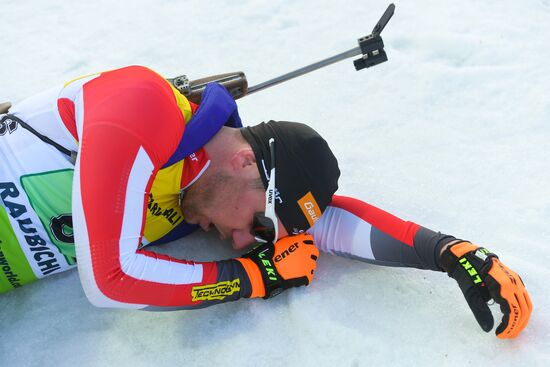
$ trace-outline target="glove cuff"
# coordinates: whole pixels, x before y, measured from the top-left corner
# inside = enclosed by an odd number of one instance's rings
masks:
[[[487,260],[487,258],[498,257],[498,256],[486,249],[478,246],[466,241],[463,241],[452,245],[445,249],[441,255],[440,260],[440,267],[450,275],[454,272],[458,264],[463,264],[464,269],[468,270],[468,266],[464,266],[467,258],[467,260],[473,260],[475,267],[479,269]]]
[[[491,258],[498,256],[491,253],[486,249],[472,244],[468,242],[461,242],[449,246],[441,255],[440,263],[442,268],[447,272],[449,276],[456,280],[464,293],[472,286],[478,288],[486,301],[490,298],[484,283],[484,280],[491,266],[492,262]]]
[[[251,291],[250,295],[246,295],[243,297],[250,298],[259,298],[265,296],[265,289],[263,281],[262,276],[258,267],[251,259],[245,258],[236,258],[235,260],[239,262],[244,268],[250,282],[251,286]]]
[[[261,297],[264,299],[269,299],[281,293],[284,289],[282,279],[275,266],[272,260],[275,252],[273,244],[263,244],[256,247],[244,255],[242,260],[246,263],[246,260],[253,262],[257,268],[261,277],[264,289],[263,296],[261,291],[255,292],[253,287],[253,291],[251,297],[253,297],[256,292],[256,297]],[[258,279],[257,274],[254,278]]]
[[[458,265],[458,259],[467,253],[475,251],[478,247],[468,242],[460,242],[449,246],[442,252],[439,261],[439,265],[451,278]]]

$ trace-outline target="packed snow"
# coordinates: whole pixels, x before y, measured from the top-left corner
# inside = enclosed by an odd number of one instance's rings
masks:
[[[76,270],[56,275],[0,296],[0,366],[317,366],[550,366],[550,229],[550,151],[547,144],[550,139],[550,0],[453,1],[396,1],[396,13],[382,34],[390,62],[356,73],[350,59],[238,101],[243,122],[250,125],[270,119],[306,122],[325,136],[338,158],[342,172],[339,193],[359,198],[410,221],[487,246],[523,278],[535,306],[529,325],[517,339],[503,341],[481,331],[455,282],[442,273],[401,268],[381,267],[325,254],[319,260],[315,281],[308,287],[290,290],[271,300],[244,300],[200,310],[159,313],[94,308],[83,294]],[[245,71],[251,85],[357,46],[356,39],[369,33],[389,2],[377,0],[303,1],[225,1],[99,0],[83,2],[56,0],[0,1],[0,100],[18,101],[44,89],[82,75],[132,64],[147,65],[169,78],[183,73],[193,78],[237,70]],[[213,260],[239,256],[213,233],[199,233],[158,249],[188,259]]]

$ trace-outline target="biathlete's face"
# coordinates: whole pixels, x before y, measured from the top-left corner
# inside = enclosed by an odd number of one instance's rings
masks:
[[[185,220],[190,223],[200,225],[204,231],[208,231],[213,227],[217,229],[222,239],[231,238],[233,248],[237,250],[243,249],[256,242],[251,232],[254,214],[265,210],[265,191],[261,185],[257,171],[254,166],[256,174],[256,179],[252,173],[241,172],[239,175],[232,171],[207,172],[191,187],[187,191],[182,202],[182,209]],[[282,238],[288,234],[279,220],[278,229],[278,237]]]

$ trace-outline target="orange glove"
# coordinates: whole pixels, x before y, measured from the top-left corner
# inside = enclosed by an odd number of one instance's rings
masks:
[[[313,274],[316,267],[316,261],[319,255],[319,251],[314,244],[312,236],[307,234],[300,234],[285,237],[276,242],[274,245],[270,243],[259,245],[238,259],[245,269],[249,277],[252,287],[252,293],[250,297],[262,297],[266,299],[276,296],[286,289],[309,284],[313,279]]]
[[[486,249],[467,242],[461,242],[450,246],[444,250],[441,256],[440,263],[444,270],[457,281],[476,319],[484,331],[488,332],[493,328],[494,320],[487,303],[491,299],[498,303],[504,316],[495,332],[498,338],[514,338],[524,329],[528,322],[532,309],[532,304],[529,296],[521,279],[517,274],[501,263],[497,256]]]

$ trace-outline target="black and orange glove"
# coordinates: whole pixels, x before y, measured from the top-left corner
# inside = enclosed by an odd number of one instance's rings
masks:
[[[497,256],[486,249],[467,242],[462,242],[452,245],[445,249],[441,255],[440,265],[450,276],[456,280],[466,299],[468,304],[480,326],[484,331],[488,332],[494,327],[494,319],[487,303],[492,299],[499,304],[503,315],[502,321],[495,331],[498,338],[514,338],[524,329],[528,322],[532,309],[531,300],[519,275],[501,263]]]
[[[250,297],[262,297],[266,299],[273,297],[279,294],[284,290],[293,287],[307,285],[312,281],[317,259],[319,255],[319,251],[314,244],[312,236],[307,234],[300,234],[285,237],[276,242],[274,245],[270,243],[259,245],[238,259],[245,269],[249,277],[252,287],[252,293]]]

